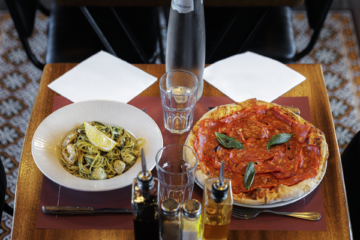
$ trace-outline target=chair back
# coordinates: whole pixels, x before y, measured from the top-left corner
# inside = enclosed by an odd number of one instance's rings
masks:
[[[23,37],[27,38],[31,36],[34,27],[35,17],[38,1],[39,0],[5,0],[11,16],[14,22],[16,30],[18,31],[18,34],[24,34]]]

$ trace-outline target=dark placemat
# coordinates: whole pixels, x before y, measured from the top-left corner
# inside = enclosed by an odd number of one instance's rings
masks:
[[[42,213],[41,207],[44,205],[67,206],[90,206],[96,208],[102,208],[106,207],[115,208],[131,208],[130,198],[131,192],[131,186],[116,190],[104,192],[83,192],[69,189],[58,185],[44,176],[42,186],[40,201],[38,211],[37,228],[66,229],[133,229],[132,214],[98,214],[91,216],[79,216],[47,215]],[[323,206],[321,186],[319,187],[306,197],[296,202],[286,206],[276,208],[275,210],[282,211],[318,211],[322,216],[321,220],[314,222],[287,217],[268,214],[264,213],[254,219],[248,220],[243,220],[232,218],[230,226],[230,230],[301,230],[305,231],[314,230],[326,230],[325,212]],[[146,112],[158,125],[162,132],[164,140],[164,145],[179,142],[184,142],[188,134],[183,134],[179,140],[178,135],[172,134],[164,128],[160,97],[137,97],[128,103],[140,109],[146,108]],[[195,123],[202,115],[208,111],[207,108],[230,103],[234,102],[226,97],[202,97],[196,105],[194,120]],[[311,122],[309,103],[307,97],[283,97],[275,100],[274,102],[282,105],[293,106],[300,109],[302,117]],[[72,103],[62,96],[55,96],[53,106],[53,111]],[[202,197],[202,189],[195,184],[193,198],[197,199],[201,201]],[[156,175],[155,168],[152,172]]]

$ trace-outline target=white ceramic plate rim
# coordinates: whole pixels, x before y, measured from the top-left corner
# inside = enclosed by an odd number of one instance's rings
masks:
[[[326,161],[324,169],[323,174],[320,180],[314,188],[308,192],[304,194],[304,195],[294,199],[286,201],[284,201],[272,204],[256,205],[249,205],[238,203],[234,201],[234,205],[243,207],[252,208],[257,208],[261,209],[270,208],[274,208],[283,206],[288,205],[297,201],[304,198],[305,197],[309,194],[316,189],[321,182],[324,177],[327,167],[327,161]],[[203,189],[203,185],[198,181],[197,177],[195,177],[195,181],[198,186],[202,189]],[[190,135],[189,134],[185,142],[187,142]]]
[[[61,165],[58,156],[60,150],[56,150],[57,146],[70,131],[85,121],[101,121],[107,124],[112,124],[121,126],[137,137],[150,136],[145,138],[146,144],[142,147],[144,148],[148,170],[152,170],[155,166],[155,157],[157,150],[163,147],[163,138],[159,127],[151,117],[136,107],[121,102],[108,100],[87,100],[65,106],[47,116],[38,127],[35,132],[32,141],[32,156],[37,166],[43,174],[53,181],[60,185],[74,190],[95,192],[108,191],[125,187],[130,185],[137,174],[141,169],[141,165],[139,159],[135,165],[122,175],[110,179],[100,180],[89,180],[76,177],[67,172]],[[71,126],[64,126],[64,129],[59,130],[60,134],[57,136],[50,134],[47,135],[43,132],[52,128],[62,126],[60,120],[72,121]],[[86,108],[92,108],[91,111],[79,111],[79,116],[83,114],[85,119],[80,121],[68,120],[76,117],[72,117],[68,114],[77,109],[81,109],[81,107]],[[137,123],[129,121],[130,117],[137,117],[138,122],[144,124],[128,128],[129,124]],[[118,116],[121,111],[129,111],[134,115],[124,117]],[[108,111],[101,115],[93,116],[98,111],[104,111],[113,106],[112,112]],[[45,161],[43,154],[50,158],[51,162]],[[54,140],[48,139],[52,137],[56,138]],[[101,109],[96,107],[102,106]],[[143,136],[140,132],[144,132]],[[49,171],[49,168],[54,171]]]
[[[295,202],[304,198],[317,188],[320,183],[321,183],[326,171],[327,167],[327,163],[326,161],[323,174],[320,180],[314,188],[308,192],[304,194],[304,195],[294,199],[286,201],[284,201],[272,204],[256,205],[248,205],[235,202],[235,200],[233,204],[237,206],[251,208],[260,208],[258,209],[274,208],[279,207],[291,204]],[[203,189],[203,187],[199,181],[195,177],[195,181],[198,186],[202,189]]]

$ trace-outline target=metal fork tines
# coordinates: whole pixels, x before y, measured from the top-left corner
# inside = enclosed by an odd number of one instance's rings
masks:
[[[316,212],[280,212],[267,209],[245,209],[233,208],[232,215],[233,216],[237,218],[244,219],[250,219],[254,218],[260,214],[260,213],[264,212],[293,217],[307,220],[316,221],[320,219],[321,217],[320,213]]]

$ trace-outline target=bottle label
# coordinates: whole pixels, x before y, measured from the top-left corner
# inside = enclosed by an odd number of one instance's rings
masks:
[[[171,5],[171,6],[173,10],[177,10],[180,13],[188,13],[192,11],[194,11],[194,4],[193,0],[172,0]]]

